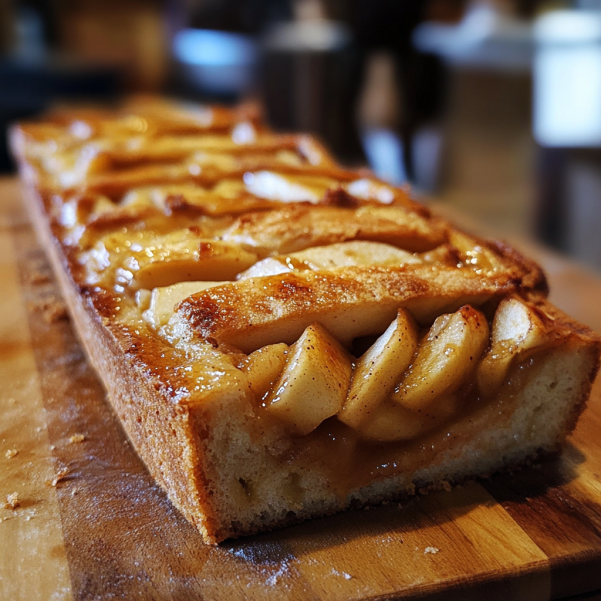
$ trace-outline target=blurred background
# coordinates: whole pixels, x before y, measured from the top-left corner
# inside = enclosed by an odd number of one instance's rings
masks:
[[[233,103],[249,99],[260,102],[267,120],[274,129],[310,131],[320,136],[345,165],[369,165],[379,176],[397,184],[410,183],[416,193],[457,208],[492,226],[499,236],[532,236],[599,270],[601,262],[601,0],[546,1],[538,0],[0,0],[0,126],[4,130],[15,119],[34,116],[55,103],[114,103],[130,93],[162,94],[187,101]],[[0,147],[0,170],[9,173],[12,167],[5,144]]]

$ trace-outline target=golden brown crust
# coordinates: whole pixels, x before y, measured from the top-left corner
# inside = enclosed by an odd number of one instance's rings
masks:
[[[392,320],[400,307],[407,307],[418,321],[428,323],[441,312],[455,310],[465,304],[479,305],[518,289],[516,282],[504,274],[494,277],[485,278],[471,272],[457,274],[457,270],[440,268],[435,272],[428,266],[415,266],[410,270],[373,267],[367,268],[347,267],[327,272],[291,273],[246,280],[212,288],[187,298],[176,310],[197,336],[231,344],[247,352],[275,342],[293,343],[308,325],[316,321],[322,323],[337,337],[348,344],[352,338],[377,334]],[[351,313],[356,327],[345,333],[338,331],[337,322],[341,315]]]
[[[213,536],[206,524],[211,522],[212,508],[205,494],[200,454],[202,450],[190,425],[190,415],[185,406],[172,401],[168,402],[161,380],[147,373],[148,365],[137,362],[135,354],[136,344],[132,341],[131,332],[116,327],[110,316],[110,307],[102,303],[102,295],[97,293],[80,295],[76,293],[77,287],[69,277],[60,248],[52,237],[40,206],[40,200],[31,189],[26,197],[38,236],[43,240],[80,339],[92,363],[105,385],[114,410],[121,420],[130,438],[152,475],[170,495],[171,499],[188,519],[209,539]],[[183,465],[179,460],[184,447],[188,456],[187,464]],[[163,465],[171,467],[168,475]]]

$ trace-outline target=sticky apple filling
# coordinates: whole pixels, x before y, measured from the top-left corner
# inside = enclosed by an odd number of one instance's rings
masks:
[[[557,449],[572,429],[590,391],[599,363],[600,338],[547,302],[547,284],[540,267],[504,243],[484,240],[458,229],[371,173],[342,168],[312,136],[276,134],[268,130],[252,107],[183,109],[160,100],[134,100],[118,111],[57,110],[42,121],[20,125],[12,131],[11,144],[28,188],[33,220],[52,261],[83,344],[106,387],[111,404],[148,469],[187,518],[212,542],[403,495],[412,490],[489,473]]]
[[[241,360],[239,367],[246,374],[253,407],[282,422],[290,434],[303,436],[312,432],[328,419],[334,417],[357,433],[358,440],[384,442],[414,440],[453,419],[460,412],[468,397],[476,396],[482,405],[507,382],[507,374],[514,363],[522,363],[534,353],[549,348],[552,343],[535,311],[521,300],[514,297],[502,300],[494,315],[491,329],[483,313],[466,304],[453,314],[443,314],[436,318],[430,328],[420,329],[409,312],[401,308],[392,323],[364,354],[355,358],[318,322],[311,324],[291,347],[284,343],[271,344],[249,354]]]

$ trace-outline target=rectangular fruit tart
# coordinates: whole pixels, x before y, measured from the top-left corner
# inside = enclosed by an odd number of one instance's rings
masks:
[[[28,193],[33,220],[53,264],[81,340],[107,391],[109,400],[141,458],[172,501],[210,543],[405,495],[493,472],[557,450],[573,428],[587,398],[599,366],[600,338],[547,302],[546,278],[539,267],[504,243],[484,240],[459,230],[369,172],[344,169],[311,136],[272,134],[250,108],[183,108],[157,100],[133,101],[118,110],[63,110],[13,128],[11,141]]]

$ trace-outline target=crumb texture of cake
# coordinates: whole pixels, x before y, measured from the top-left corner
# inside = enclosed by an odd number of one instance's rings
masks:
[[[410,198],[406,189],[395,188],[367,172],[341,168],[318,141],[309,135],[271,133],[253,106],[181,108],[174,103],[136,98],[116,110],[84,109],[56,110],[40,121],[16,125],[10,141],[24,181],[33,222],[51,260],[73,322],[89,358],[106,387],[108,399],[149,472],[209,544],[362,505],[397,498],[501,470],[558,450],[576,424],[599,368],[600,338],[547,301],[548,285],[540,267],[503,242],[485,240],[458,229]],[[51,321],[64,317],[63,305],[55,299],[42,309]],[[69,443],[85,444],[86,434],[74,432]]]

